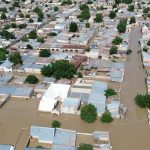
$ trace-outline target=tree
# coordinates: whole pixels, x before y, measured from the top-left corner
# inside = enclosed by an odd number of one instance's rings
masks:
[[[4,49],[0,48],[0,61],[2,61],[6,60],[6,55],[7,51]]]
[[[87,144],[81,143],[77,149],[78,150],[93,150],[93,146],[91,144]]]
[[[105,90],[105,96],[107,97],[112,96],[117,94],[114,89],[108,88],[110,89]]]
[[[112,43],[116,45],[120,45],[118,44],[122,43],[123,39],[121,37],[117,36],[116,35],[115,39],[113,39]]]
[[[129,4],[130,4],[134,1],[130,0],[122,0],[122,3]]]
[[[11,27],[13,28],[17,28],[17,24],[15,23],[11,23]]]
[[[75,22],[71,22],[69,26],[69,32],[77,32],[78,30],[78,26]]]
[[[116,16],[116,12],[114,11],[110,11],[109,17],[112,19],[114,19]]]
[[[143,51],[148,52],[148,47],[144,47],[143,50]]]
[[[80,118],[86,122],[91,123],[95,121],[97,116],[97,110],[95,106],[91,104],[88,104],[84,106],[81,108]]]
[[[115,0],[115,4],[120,4],[121,2],[121,0]]]
[[[11,39],[15,39],[15,36],[11,33],[6,30],[2,30],[0,33],[0,36],[5,39],[7,40]]]
[[[80,10],[83,10],[88,9],[89,11],[89,6],[86,4],[81,4],[80,6]]]
[[[130,55],[132,52],[132,50],[130,49],[127,50],[127,55]]]
[[[135,103],[141,108],[150,108],[150,95],[148,94],[143,95],[141,94],[137,94],[135,98],[134,99]]]
[[[44,64],[44,66],[41,70],[41,74],[47,77],[51,77],[53,75],[53,71],[51,66],[49,65],[45,66]]]
[[[52,125],[53,128],[59,128],[61,125],[61,123],[59,122],[60,121],[54,120],[51,125]]]
[[[149,14],[150,8],[150,7],[145,7],[147,8],[143,8],[143,13],[147,14],[148,12]]]
[[[29,23],[33,23],[35,21],[31,18],[29,18]]]
[[[42,37],[37,37],[37,42],[45,43],[44,42],[44,38]]]
[[[130,24],[135,23],[136,23],[136,20],[134,16],[130,18]]]
[[[128,7],[128,11],[133,12],[134,12],[134,5],[129,5]]]
[[[101,13],[97,13],[95,18],[94,19],[94,20],[96,23],[103,22],[103,17]]]
[[[90,23],[87,22],[85,25],[87,29],[88,28],[90,27]]]
[[[21,56],[19,52],[14,52],[8,55],[10,56],[8,57],[9,61],[11,61],[14,65],[18,64],[22,64],[22,60]]]
[[[27,49],[33,49],[33,47],[29,44],[25,47],[27,47]]]
[[[19,24],[18,27],[19,29],[23,29],[27,27],[27,24]]]
[[[30,84],[35,84],[39,82],[39,80],[36,76],[32,75],[28,75],[25,81]]]
[[[40,49],[39,56],[42,57],[48,57],[52,54],[50,54],[50,50],[46,49],[42,49],[41,51]]]
[[[57,36],[57,33],[53,32],[52,32],[48,35],[53,36]]]
[[[150,46],[150,38],[147,43],[148,46]]]
[[[54,11],[58,11],[59,9],[59,7],[58,6],[54,6]]]
[[[77,73],[78,77],[78,78],[82,78],[83,77],[81,72],[79,72]]]
[[[81,12],[79,16],[80,19],[85,20],[89,19],[90,17],[90,13],[89,6],[86,4],[81,4],[80,7]]]
[[[124,19],[121,19],[117,27],[119,33],[124,33],[126,31],[127,19],[123,18]]]
[[[101,122],[106,123],[110,123],[114,120],[113,119],[110,112],[109,111],[105,111],[107,112],[103,113],[101,118],[100,119]]]
[[[57,79],[64,78],[71,79],[76,73],[76,71],[73,64],[69,63],[69,61],[65,60],[58,60],[60,61],[55,61],[57,62],[50,64],[52,65],[45,66],[41,69],[41,73],[45,76],[49,76],[48,77],[52,76],[56,78]]]
[[[110,50],[110,52],[109,50],[110,55],[117,54],[118,48],[118,47],[113,45]]]
[[[2,13],[1,16],[2,21],[3,20],[7,19],[7,18],[5,14],[6,13]]]
[[[36,39],[37,38],[37,34],[35,30],[34,30],[32,31],[28,34],[28,37],[31,39]]]
[[[84,20],[88,20],[90,17],[90,11],[87,9],[86,9],[82,11],[81,12],[79,16],[80,18]]]

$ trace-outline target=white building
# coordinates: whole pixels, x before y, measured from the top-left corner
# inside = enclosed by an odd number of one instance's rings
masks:
[[[40,102],[38,110],[44,112],[51,112],[54,108],[58,101],[59,101],[63,102],[65,98],[67,98],[70,87],[70,85],[64,84],[58,84],[52,83],[47,90],[43,96],[41,101]]]

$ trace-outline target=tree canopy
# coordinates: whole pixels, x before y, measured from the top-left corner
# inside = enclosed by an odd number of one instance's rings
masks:
[[[6,30],[2,30],[0,33],[0,36],[5,39],[7,40],[11,39],[15,39],[15,36],[11,33]]]
[[[105,96],[107,97],[112,96],[117,94],[114,89],[108,88],[110,89],[105,90]]]
[[[123,18],[124,19],[121,19],[117,27],[119,33],[124,33],[126,30],[127,23],[127,19]]]
[[[60,121],[54,120],[51,125],[52,125],[53,128],[59,128],[61,125],[61,123],[59,122]]]
[[[135,103],[141,108],[150,108],[150,95],[148,94],[143,95],[141,94],[137,94],[137,95],[134,99]]]
[[[36,39],[37,38],[37,34],[35,30],[31,31],[28,35],[29,39]]]
[[[134,16],[130,18],[130,22],[128,23],[133,24],[131,23],[136,23],[136,20]]]
[[[78,30],[78,26],[75,22],[71,22],[69,26],[69,32],[77,32]]]
[[[10,62],[14,63],[14,65],[18,64],[22,64],[22,60],[21,56],[19,52],[14,52],[8,55],[10,56],[8,57],[9,61],[12,61]]]
[[[35,84],[39,82],[39,80],[36,76],[32,75],[28,75],[26,79],[26,82],[30,84]]]
[[[73,64],[70,64],[69,61],[65,60],[60,60],[56,61],[57,62],[51,64],[47,66],[45,66],[41,69],[41,73],[45,76],[50,77],[52,76],[56,78],[57,79],[64,78],[71,79],[76,73],[76,71]]]
[[[111,54],[109,55],[117,54],[118,48],[118,47],[113,45],[110,49],[109,53]]]
[[[0,49],[0,61],[4,61],[6,58],[7,51],[5,49],[1,48]]]
[[[49,57],[51,55],[50,50],[46,49],[42,49],[41,51],[40,49],[39,56],[42,57]]]
[[[87,144],[81,143],[77,149],[78,150],[93,150],[93,146],[91,144]]]
[[[96,23],[103,22],[103,17],[101,13],[97,13],[95,18],[94,19],[94,20]]]
[[[97,116],[97,110],[95,106],[91,104],[88,104],[84,106],[81,108],[80,118],[86,122],[91,123],[95,121]]]
[[[116,17],[116,12],[114,11],[110,11],[109,16],[112,20],[113,19]]]
[[[106,123],[110,123],[114,120],[113,119],[110,112],[109,111],[105,111],[107,112],[103,113],[101,119],[100,117],[101,122]]]
[[[123,39],[121,37],[117,36],[116,35],[115,39],[113,39],[112,43],[116,45],[120,45],[118,44],[122,43]]]

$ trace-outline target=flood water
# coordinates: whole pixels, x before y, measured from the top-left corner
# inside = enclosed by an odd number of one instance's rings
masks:
[[[103,130],[110,131],[110,137],[111,143],[113,147],[113,150],[150,150],[150,126],[148,125],[147,114],[146,110],[142,110],[136,106],[133,100],[137,93],[145,93],[146,91],[145,79],[146,75],[145,71],[142,66],[141,54],[136,52],[140,50],[140,47],[138,41],[141,35],[139,26],[132,30],[130,42],[130,47],[133,51],[131,55],[127,59],[125,67],[125,72],[124,81],[121,86],[121,101],[128,109],[127,113],[124,120],[116,120],[110,124],[103,124],[99,122],[99,117],[95,123],[89,124],[82,121],[78,116],[68,115],[60,115],[60,117],[52,117],[51,115],[39,113],[37,111],[39,100],[33,100],[35,101],[28,100],[28,101],[21,99],[12,99],[7,102],[0,110],[0,143],[7,144],[11,144],[15,145],[20,133],[21,129],[26,128],[24,129],[29,129],[31,125],[35,125],[44,126],[50,127],[52,120],[56,119],[61,121],[62,128],[71,129],[75,130],[79,132],[83,132],[90,133],[96,130]],[[84,141],[87,143],[90,141]]]

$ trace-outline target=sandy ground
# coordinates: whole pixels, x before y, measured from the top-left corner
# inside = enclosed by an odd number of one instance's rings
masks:
[[[63,128],[71,129],[75,130],[79,132],[85,132],[90,133],[96,130],[103,130],[110,131],[110,137],[111,143],[113,147],[113,150],[149,150],[150,128],[148,124],[147,115],[146,110],[141,110],[135,105],[133,100],[134,96],[138,93],[145,93],[146,91],[145,81],[144,80],[146,76],[145,70],[142,67],[141,55],[137,53],[140,49],[138,42],[139,37],[141,36],[139,28],[135,28],[131,34],[130,47],[133,51],[132,55],[127,58],[124,81],[122,85],[121,96],[121,102],[125,104],[128,108],[127,114],[124,120],[116,120],[111,124],[103,124],[99,122],[99,117],[96,122],[91,124],[86,123],[80,120],[78,116],[68,115],[62,115],[59,117],[55,117],[48,114],[38,113],[37,111],[39,100],[28,100],[28,101],[21,99],[12,99],[7,102],[0,110],[0,143],[6,144],[10,144],[15,145],[18,138],[20,136],[21,130],[29,129],[31,125],[35,125],[51,127],[51,122],[55,119],[60,120]],[[23,139],[27,139],[29,134],[25,134],[25,137],[20,137]],[[17,143],[17,145],[22,145],[22,143]],[[20,147],[16,150],[22,150]]]

